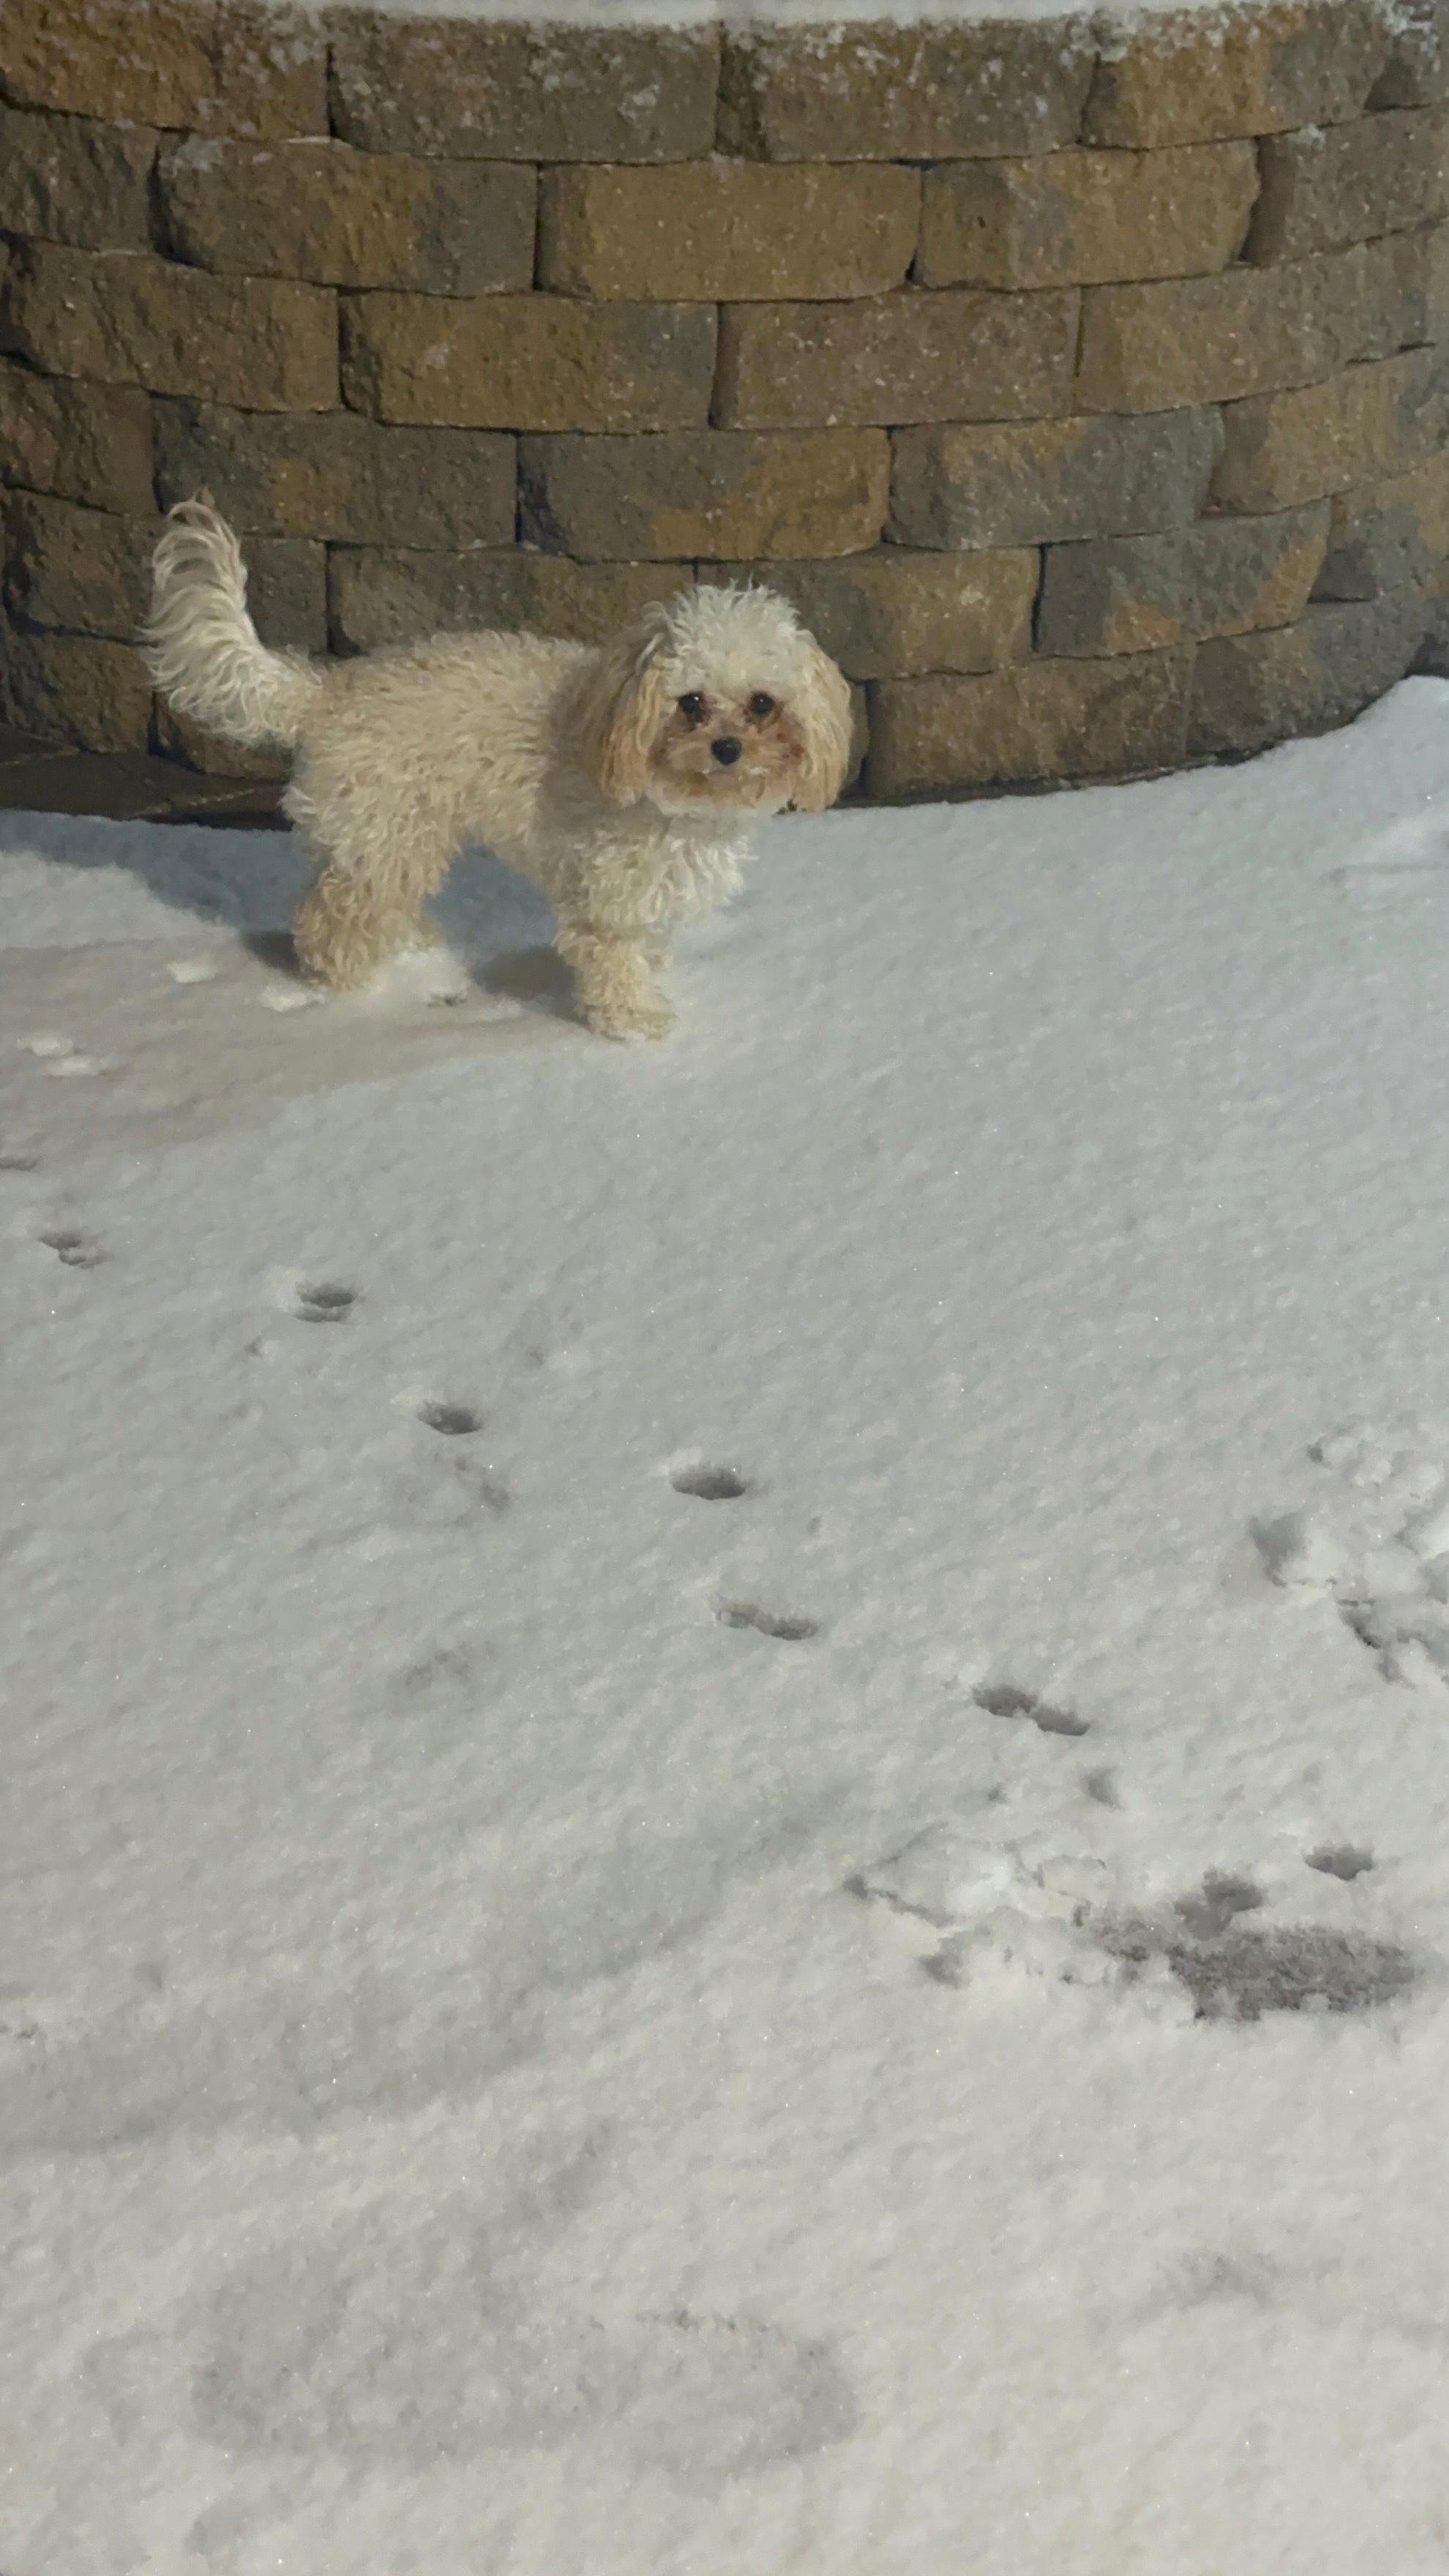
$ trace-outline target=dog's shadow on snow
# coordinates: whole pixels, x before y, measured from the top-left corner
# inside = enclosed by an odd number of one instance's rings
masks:
[[[487,994],[516,1001],[532,1013],[572,1021],[577,1019],[572,976],[552,945],[512,948],[491,953],[475,939],[466,942],[444,928],[450,949],[465,961],[472,983]],[[305,982],[290,931],[243,932],[242,943],[268,971],[301,985]]]
[[[572,1021],[578,1017],[571,973],[553,946],[532,946],[501,952],[473,971],[486,992],[516,1000],[532,1011]]]
[[[19,851],[80,870],[113,868],[132,877],[177,915],[180,934],[186,915],[233,928],[276,971],[295,972],[289,933],[291,918],[307,882],[307,870],[294,834],[207,826],[122,822],[84,816],[0,814],[0,852]],[[470,849],[460,857],[430,909],[444,939],[483,989],[516,998],[535,1010],[564,1011],[569,988],[567,975],[552,949],[553,919],[541,894],[483,849]]]

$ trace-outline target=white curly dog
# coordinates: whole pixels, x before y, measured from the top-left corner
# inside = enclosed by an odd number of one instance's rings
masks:
[[[750,820],[792,806],[818,812],[835,800],[849,767],[850,705],[847,683],[782,599],[764,590],[698,586],[648,610],[602,650],[523,634],[448,634],[352,660],[320,661],[263,647],[246,607],[246,574],[236,536],[206,500],[178,504],[154,553],[152,609],[142,639],[153,682],[172,708],[232,743],[283,745],[299,754],[285,802],[314,870],[294,923],[298,961],[311,980],[338,990],[366,985],[393,954],[431,938],[422,910],[464,845],[478,840],[541,889],[555,913],[557,949],[573,970],[583,1020],[607,1037],[662,1036],[673,1016],[654,982],[673,925],[737,891]]]

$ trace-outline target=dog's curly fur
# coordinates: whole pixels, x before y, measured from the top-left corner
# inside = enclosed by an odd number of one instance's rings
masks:
[[[422,910],[465,843],[483,841],[546,894],[587,1025],[610,1037],[663,1035],[673,1016],[654,983],[672,925],[737,889],[750,818],[785,808],[824,809],[840,791],[850,756],[848,686],[784,601],[764,590],[698,587],[650,609],[603,650],[521,634],[444,635],[351,661],[318,662],[262,647],[246,607],[246,574],[236,536],[204,498],[178,504],[154,553],[152,610],[142,638],[153,682],[174,709],[233,743],[284,745],[299,754],[286,804],[315,872],[294,924],[299,961],[310,978],[333,989],[362,986],[399,950],[429,937]]]

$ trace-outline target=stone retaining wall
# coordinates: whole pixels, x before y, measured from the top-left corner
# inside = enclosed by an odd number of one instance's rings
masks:
[[[8,488],[0,719],[80,744],[212,757],[153,708],[131,635],[158,508],[206,484],[246,536],[257,619],[269,640],[350,653],[440,625],[518,621],[591,638],[694,573],[760,574],[789,592],[861,690],[866,792],[889,798],[1156,770],[1341,721],[1413,666],[1440,668],[1449,621],[1449,195],[1449,0],[1275,0],[1228,15],[794,30],[543,27],[340,11],[323,21],[214,0],[6,0],[0,19],[0,471]]]

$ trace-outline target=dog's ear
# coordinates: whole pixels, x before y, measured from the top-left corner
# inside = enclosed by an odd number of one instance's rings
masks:
[[[602,793],[612,804],[629,805],[641,799],[648,785],[649,757],[663,713],[663,690],[659,659],[670,632],[664,606],[655,604],[605,647],[586,691],[581,715],[581,747],[585,765]]]
[[[809,637],[804,682],[792,694],[792,712],[800,734],[801,750],[792,802],[801,811],[823,811],[833,803],[843,787],[849,767],[852,741],[852,712],[849,685],[833,661]]]

